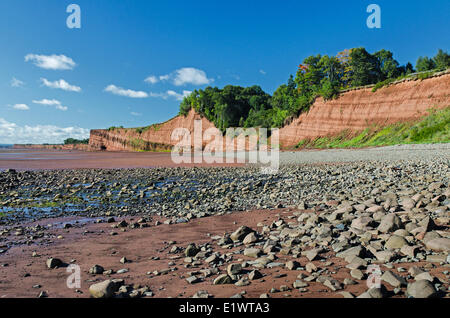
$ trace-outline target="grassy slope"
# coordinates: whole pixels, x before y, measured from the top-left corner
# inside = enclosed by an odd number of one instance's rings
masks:
[[[298,143],[296,148],[352,148],[390,145],[414,143],[439,143],[450,142],[450,106],[441,110],[430,110],[428,115],[420,120],[415,122],[399,123],[393,125],[382,127],[373,126],[366,129],[355,136],[348,131],[344,131],[337,136],[319,138],[312,140],[303,140]]]

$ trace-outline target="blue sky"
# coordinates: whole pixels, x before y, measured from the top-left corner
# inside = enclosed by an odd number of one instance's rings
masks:
[[[411,61],[414,65],[419,55],[433,56],[439,47],[448,51],[450,42],[449,25],[450,1],[414,1],[357,0],[353,1],[286,1],[242,0],[215,1],[89,0],[1,0],[0,8],[0,143],[29,142],[60,142],[69,136],[80,137],[87,136],[89,129],[114,126],[137,127],[167,120],[178,113],[179,100],[184,93],[210,85],[222,87],[228,84],[241,85],[259,85],[270,94],[291,75],[295,74],[297,65],[307,56],[319,53],[333,55],[347,48],[363,46],[371,52],[384,48],[394,52],[394,57],[402,64]],[[367,6],[376,2],[381,8],[382,29],[370,29],[366,26]],[[66,7],[73,2],[81,7],[81,29],[68,29]]]

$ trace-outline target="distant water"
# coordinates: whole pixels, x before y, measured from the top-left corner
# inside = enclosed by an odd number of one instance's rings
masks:
[[[9,149],[13,148],[13,145],[11,144],[0,144],[0,149]]]

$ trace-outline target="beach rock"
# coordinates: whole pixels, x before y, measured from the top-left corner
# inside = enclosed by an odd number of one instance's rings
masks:
[[[201,281],[197,276],[193,275],[194,276],[191,276],[187,278],[186,277],[186,281],[190,284],[193,284],[197,283]]]
[[[401,249],[404,245],[408,245],[407,241],[402,237],[401,236],[393,235],[386,241],[385,246],[385,248],[392,249]]]
[[[254,232],[252,232],[245,236],[244,240],[243,238],[243,243],[246,244],[250,244],[254,243],[258,241],[258,239]]]
[[[213,296],[208,293],[208,292],[204,290],[199,290],[201,291],[197,291],[192,297],[193,298],[209,298]]]
[[[384,263],[392,262],[391,261],[396,257],[397,253],[394,251],[384,250],[386,251],[381,251],[374,253],[376,255],[374,255],[377,259],[378,260]]]
[[[436,296],[436,291],[433,285],[430,281],[426,280],[418,280],[420,281],[413,282],[408,284],[407,288],[406,295],[415,298],[430,298]]]
[[[414,277],[420,274],[425,272],[425,270],[423,270],[423,269],[416,266],[412,266],[408,271],[409,274]]]
[[[231,240],[235,241],[242,241],[246,236],[252,232],[254,232],[255,231],[246,226],[241,226],[230,235]]]
[[[364,278],[364,274],[361,270],[357,269],[353,269],[350,271],[350,275],[354,278],[358,280],[362,280]]]
[[[128,223],[124,220],[120,221],[117,225],[117,227],[122,228],[126,228],[128,225]]]
[[[298,268],[299,266],[300,268],[300,263],[299,263],[296,261],[288,261],[285,266],[286,266],[286,268],[290,270],[294,270]]]
[[[107,280],[102,282],[94,284],[89,287],[89,292],[93,298],[111,298],[114,294],[123,284],[123,280]]]
[[[296,280],[293,284],[293,287],[297,289],[300,288],[304,288],[309,286],[309,284],[305,282],[300,280]]]
[[[358,246],[352,247],[336,254],[336,256],[342,258],[346,258],[350,256],[356,256],[360,257],[363,256],[365,250],[363,246],[359,245]]]
[[[428,272],[423,272],[418,274],[414,277],[416,281],[423,280],[427,280],[431,282],[435,281],[434,280],[434,277]]]
[[[338,280],[334,279],[328,279],[322,284],[327,287],[331,289],[333,291],[341,290],[342,289],[342,285]]]
[[[249,273],[249,278],[250,280],[254,280],[262,278],[264,276],[257,270],[253,270],[253,271]]]
[[[188,245],[185,250],[185,256],[188,257],[193,257],[200,251],[194,243],[192,243]]]
[[[345,291],[340,291],[339,294],[340,294],[345,298],[354,298],[354,295],[352,293]]]
[[[45,291],[41,291],[37,297],[40,298],[46,298],[48,297],[48,293]]]
[[[392,232],[396,230],[401,228],[402,224],[401,220],[400,219],[396,214],[392,213],[390,213],[383,217],[380,224],[377,229],[381,232],[384,233]]]
[[[57,267],[61,267],[63,264],[63,263],[60,259],[56,258],[48,258],[46,262],[47,268],[52,269]]]
[[[367,227],[372,225],[374,221],[373,218],[369,217],[361,217],[354,219],[351,224],[351,227],[354,228],[361,230],[363,230]]]
[[[99,274],[103,274],[104,270],[105,269],[101,266],[99,265],[95,265],[90,268],[89,273],[95,275]]]
[[[311,273],[317,271],[317,267],[311,262],[310,262],[306,264],[305,268],[307,272]]]
[[[307,260],[312,261],[316,259],[318,255],[320,250],[318,249],[311,249],[313,250],[309,250],[305,252],[304,251],[304,255],[309,259]]]
[[[419,227],[422,227],[424,230],[424,232],[428,232],[431,231],[436,228],[436,225],[432,219],[428,216],[427,216],[424,218],[418,223]]]
[[[397,287],[406,286],[407,284],[406,280],[402,277],[390,271],[386,271],[381,277],[381,279],[389,284],[394,287]]]
[[[223,275],[219,275],[216,279],[214,279],[213,283],[214,285],[231,284],[232,282],[232,278],[227,274],[221,274]]]
[[[433,250],[433,251],[444,252],[450,252],[450,238],[436,238],[434,239],[428,240],[425,244],[427,248]]]
[[[377,298],[379,299],[384,297],[384,295],[383,288],[378,288],[374,287],[369,289],[368,290],[357,297],[358,298]]]
[[[255,248],[246,248],[244,251],[244,255],[249,257],[258,258],[262,253],[261,249]]]
[[[235,264],[229,264],[227,268],[227,274],[231,276],[239,274],[242,270],[242,265],[237,263],[233,263]]]

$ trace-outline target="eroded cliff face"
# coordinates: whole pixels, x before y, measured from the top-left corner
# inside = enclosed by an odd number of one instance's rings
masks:
[[[55,144],[57,145],[43,144],[15,144],[14,146],[13,144],[13,149],[20,149],[39,150],[43,149],[52,150],[72,150],[85,151],[89,151],[91,147],[87,144],[74,144],[62,145]]]
[[[279,131],[279,139],[281,147],[285,149],[293,148],[302,140],[335,135],[345,130],[357,133],[372,125],[386,126],[393,123],[419,119],[425,115],[430,108],[441,108],[450,106],[450,75],[448,71],[440,75],[423,80],[412,80],[394,84],[379,89],[373,93],[371,88],[356,89],[343,93],[335,100],[326,101],[322,98],[318,98],[307,113],[301,115]],[[141,133],[135,129],[91,130],[89,145],[90,150],[125,151],[148,150],[171,150],[180,140],[171,138],[173,131],[177,128],[185,128],[191,133],[191,146],[194,147],[194,122],[200,119],[203,133],[206,129],[214,128],[214,124],[191,109],[187,116],[177,116],[166,122],[152,126]],[[221,140],[225,149],[237,149],[230,145],[227,146],[229,139],[225,138]],[[209,140],[203,139],[202,147],[208,144]],[[246,143],[245,148],[254,147]]]
[[[197,119],[201,121],[201,127],[203,131],[209,128],[214,128],[214,124],[198,114],[192,108],[186,116],[177,116],[164,123],[154,125],[141,133],[135,129],[121,129],[117,128],[113,130],[91,130],[89,144],[92,150],[124,151],[147,150],[169,150],[180,141],[176,138],[172,138],[172,132],[177,128],[184,128],[188,130],[193,137],[194,129],[194,123]],[[206,141],[203,141],[203,146],[205,145]],[[192,146],[193,144],[193,139],[192,137]]]
[[[372,125],[378,125],[383,126],[395,123],[416,120],[427,114],[427,110],[431,108],[442,108],[450,106],[450,74],[447,72],[441,75],[423,80],[406,81],[381,88],[374,93],[370,87],[346,92],[340,95],[338,99],[326,101],[322,98],[318,98],[307,113],[302,114],[288,125],[280,129],[280,143],[282,148],[291,148],[297,145],[301,140],[336,135],[345,130],[353,132],[359,132]]]

